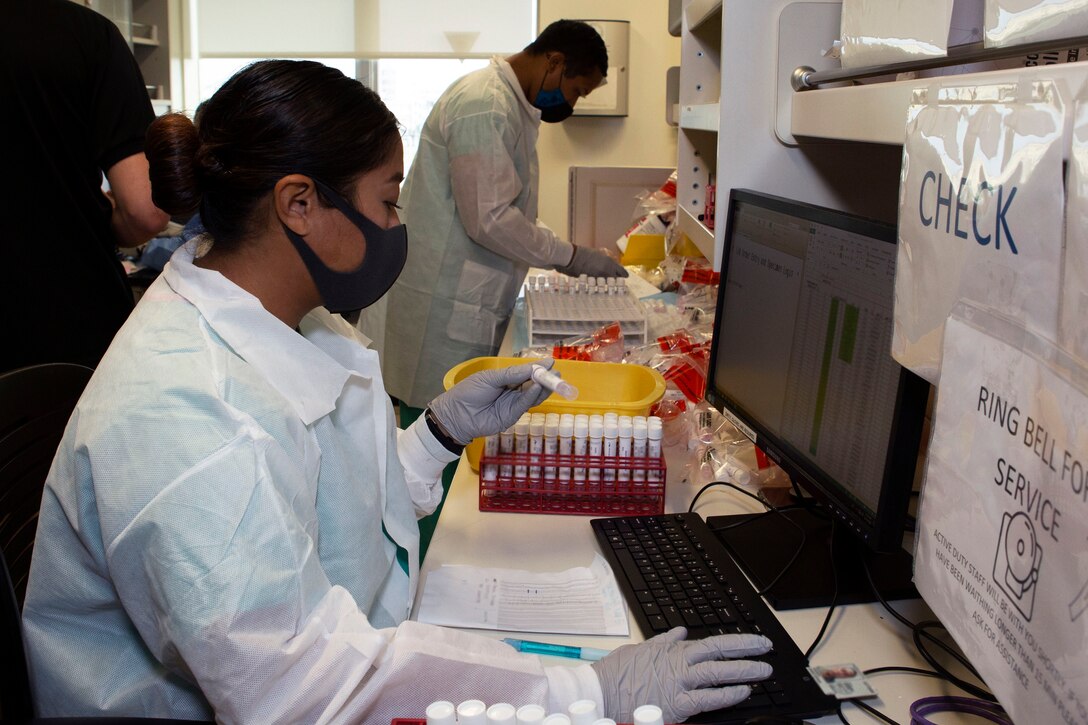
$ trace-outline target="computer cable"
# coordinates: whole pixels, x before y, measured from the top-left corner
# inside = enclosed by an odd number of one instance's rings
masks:
[[[922,640],[927,639],[942,649],[975,677],[981,680],[979,673],[963,654],[930,633],[931,629],[945,629],[944,625],[936,620],[928,620],[917,623],[911,622],[888,603],[876,586],[867,561],[862,557],[863,569],[871,589],[882,606],[896,619],[911,630],[914,643],[919,653],[926,661],[942,678],[971,695],[981,699],[996,702],[996,698],[989,692],[983,688],[966,681],[953,674],[933,656]]]
[[[937,725],[925,716],[939,713],[956,712],[965,713],[1001,725],[1013,725],[1012,721],[1002,707],[998,704],[978,699],[953,696],[933,696],[919,699],[910,705],[911,725]]]
[[[757,596],[763,596],[773,588],[792,567],[799,557],[807,541],[807,534],[803,528],[783,513],[783,510],[772,505],[766,500],[754,494],[731,482],[721,481],[714,481],[702,487],[693,498],[689,508],[689,513],[693,512],[697,500],[708,489],[717,486],[721,486],[733,489],[759,502],[766,507],[768,511],[779,515],[801,533],[801,542],[788,562],[766,586],[756,591]],[[765,514],[753,514],[750,518],[727,527],[719,527],[710,530],[717,532],[745,524],[754,519]]]
[[[826,631],[833,613],[836,607],[839,594],[839,583],[838,572],[834,557],[834,543],[836,528],[836,524],[834,519],[832,519],[831,526],[831,530],[828,540],[828,555],[830,559],[833,583],[833,594],[826,614],[820,629],[814,640],[804,653],[805,660],[808,661],[811,655],[822,639]]]

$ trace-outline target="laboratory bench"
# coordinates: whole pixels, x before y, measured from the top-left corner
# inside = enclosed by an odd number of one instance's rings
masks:
[[[428,574],[444,565],[464,565],[546,572],[556,572],[579,566],[589,566],[599,549],[589,522],[592,516],[479,511],[478,478],[463,455],[423,565],[415,612]],[[929,669],[914,647],[911,632],[888,614],[879,603],[838,606],[821,641],[810,659],[816,665],[853,663],[865,669],[895,665]],[[869,680],[880,696],[866,701],[900,724],[910,723],[909,705],[919,698],[938,695],[966,696],[949,683],[934,678],[902,673],[887,673],[875,675]],[[758,503],[731,490],[716,486],[701,495],[694,510],[703,517],[727,514],[756,513],[762,510]],[[826,614],[826,607],[777,612],[780,623],[804,652],[818,635]],[[667,461],[676,458],[676,465],[670,464],[666,489],[665,513],[686,512],[699,487],[683,480],[682,451],[666,451]],[[628,611],[630,633],[628,637],[534,634],[527,639],[608,649],[644,639],[632,614]],[[935,618],[921,599],[892,602],[899,612],[914,622]],[[842,710],[851,724],[880,722],[854,705],[846,704]],[[949,713],[934,716],[933,721],[944,724],[979,722],[970,716]],[[525,634],[490,630],[471,630],[480,635],[498,638]],[[824,725],[841,722],[835,714],[807,722]],[[546,657],[547,665],[576,664],[576,660]]]

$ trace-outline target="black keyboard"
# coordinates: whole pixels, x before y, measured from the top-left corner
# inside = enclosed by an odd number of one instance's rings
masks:
[[[775,715],[795,718],[818,717],[836,712],[836,699],[824,694],[806,670],[806,658],[700,516],[692,513],[593,519],[590,524],[646,639],[677,626],[686,626],[691,639],[730,633],[759,633],[771,639],[775,650],[756,659],[768,662],[775,669],[771,680],[754,684],[751,696],[739,705],[694,717],[688,722],[741,723],[758,715]]]

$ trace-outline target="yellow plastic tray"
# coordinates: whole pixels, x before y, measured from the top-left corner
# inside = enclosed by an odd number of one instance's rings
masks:
[[[556,360],[553,369],[561,373],[562,377],[578,389],[579,397],[569,401],[554,393],[530,411],[543,413],[598,414],[613,410],[622,415],[647,415],[652,405],[661,399],[665,390],[665,381],[657,371],[643,366],[614,363]],[[464,362],[449,370],[444,377],[444,386],[447,390],[464,378],[476,372],[529,362],[526,358],[502,357],[477,357]],[[478,438],[465,447],[472,470],[477,471],[484,440]]]

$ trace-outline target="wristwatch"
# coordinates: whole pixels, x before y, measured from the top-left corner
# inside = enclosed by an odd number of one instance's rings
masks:
[[[461,444],[448,435],[441,424],[434,415],[430,408],[427,408],[424,413],[425,419],[429,429],[434,436],[448,451],[460,455],[463,451],[466,445]]]

